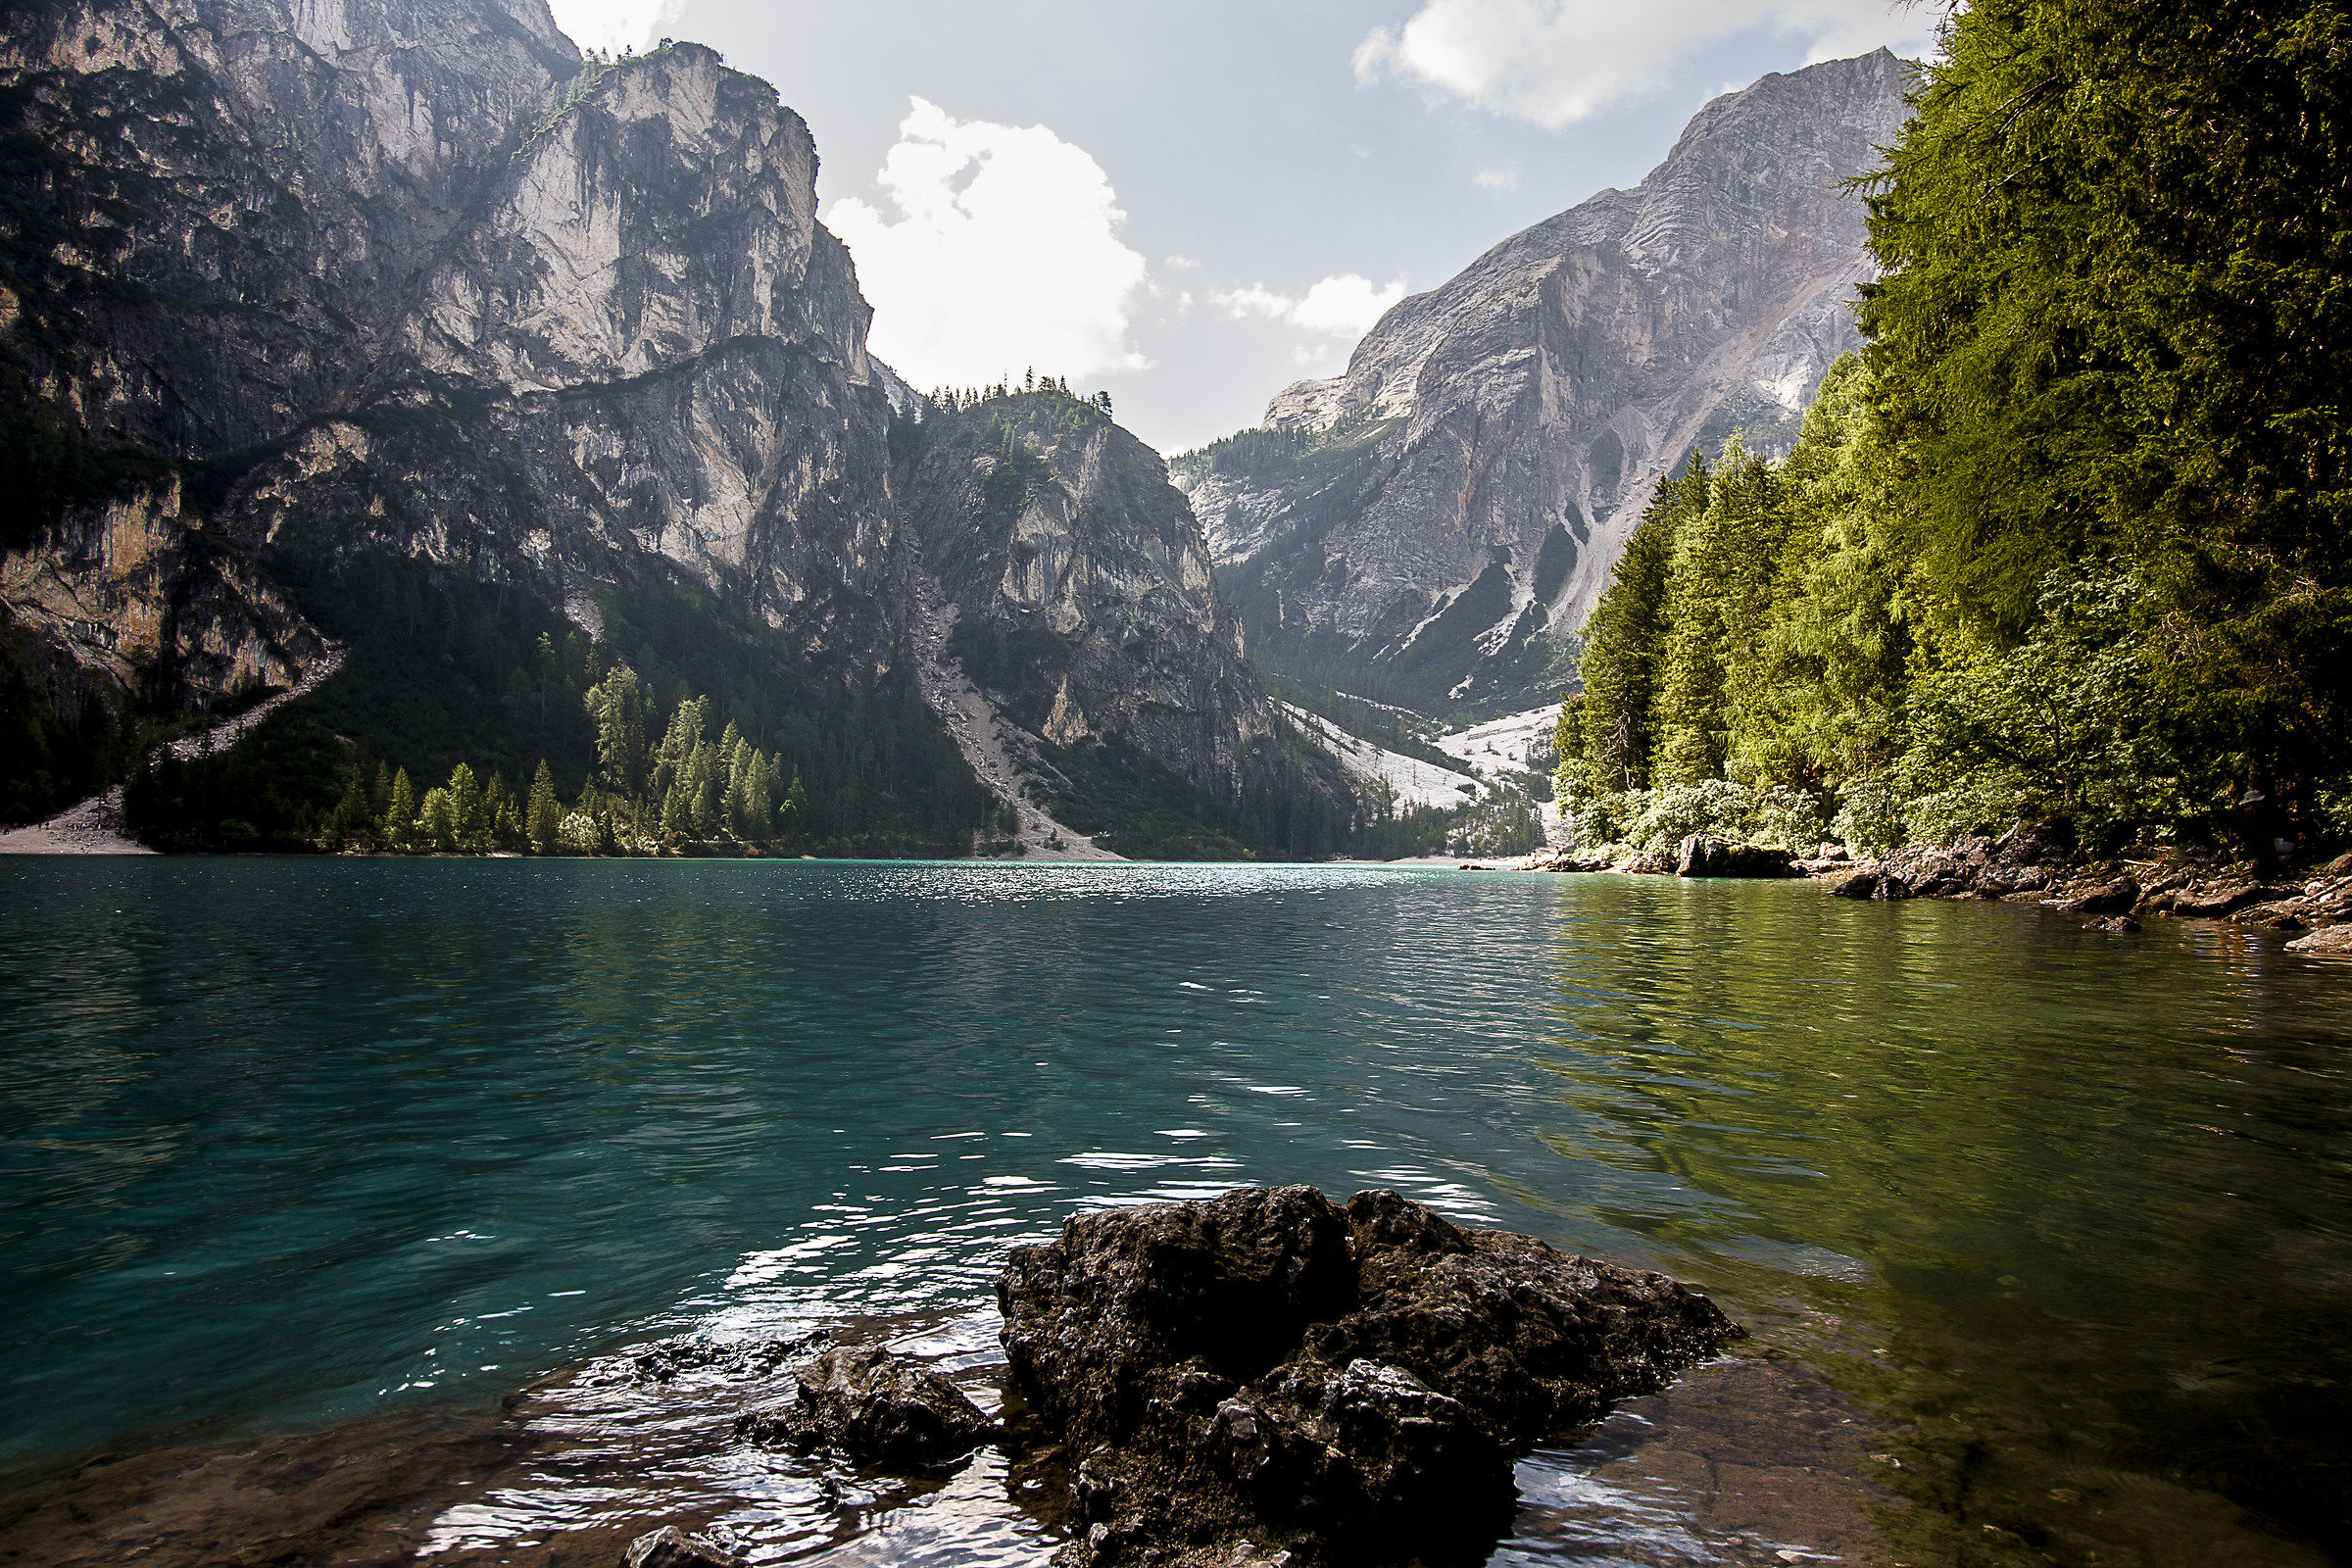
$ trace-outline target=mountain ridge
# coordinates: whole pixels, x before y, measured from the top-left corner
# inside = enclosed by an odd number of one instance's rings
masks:
[[[1282,666],[1368,680],[1432,710],[1462,702],[1522,703],[1567,672],[1562,643],[1591,606],[1658,477],[1738,427],[1762,447],[1788,442],[1827,365],[1857,342],[1849,295],[1871,273],[1860,202],[1847,188],[1900,129],[1906,67],[1886,51],[1769,76],[1704,106],[1650,176],[1631,191],[1609,190],[1495,244],[1446,284],[1398,303],[1359,342],[1344,374],[1277,392],[1258,429],[1173,460],[1259,655]]]

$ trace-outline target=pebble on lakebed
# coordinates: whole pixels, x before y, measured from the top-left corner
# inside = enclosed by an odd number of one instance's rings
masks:
[[[1072,1217],[1055,1244],[1015,1249],[998,1284],[1010,1386],[1002,1429],[922,1363],[885,1351],[831,1352],[801,1373],[789,1406],[750,1412],[739,1429],[899,1468],[921,1466],[991,1440],[1065,1479],[1071,1537],[1059,1559],[1075,1568],[1194,1568],[1483,1558],[1513,1517],[1513,1460],[1543,1440],[1595,1421],[1618,1399],[1658,1391],[1741,1331],[1706,1298],[1669,1278],[1564,1253],[1534,1238],[1459,1227],[1391,1191],[1360,1192],[1342,1208],[1312,1187],[1240,1189],[1209,1200],[1143,1205]]]

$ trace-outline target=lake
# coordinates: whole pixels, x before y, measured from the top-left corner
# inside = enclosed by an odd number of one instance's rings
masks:
[[[760,1560],[1042,1562],[1053,1535],[988,1459],[942,1491],[891,1492],[736,1446],[683,1386],[641,1396],[595,1370],[624,1347],[661,1336],[777,1334],[822,1322],[917,1347],[984,1379],[997,1327],[989,1288],[1005,1251],[1086,1207],[1268,1183],[1395,1188],[1451,1215],[1691,1280],[1752,1331],[1725,1361],[1521,1467],[1522,1517],[1498,1561],[2283,1564],[2347,1561],[2352,1534],[2352,969],[2280,952],[2281,937],[2191,921],[2119,937],[2015,906],[1843,903],[1809,885],[1386,868],[677,861],[0,859],[0,1250],[7,1356],[0,1392],[0,1538],[24,1562],[72,1560],[54,1525],[134,1470],[142,1500],[296,1453],[449,1452],[450,1475],[408,1476],[402,1543],[443,1560],[588,1560],[671,1501]]]

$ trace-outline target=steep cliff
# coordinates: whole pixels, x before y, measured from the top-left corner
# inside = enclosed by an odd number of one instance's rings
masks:
[[[1238,623],[1218,596],[1200,529],[1155,453],[1089,405],[1053,392],[1036,391],[938,414],[917,427],[905,497],[928,566],[958,615],[951,645],[968,671],[1017,722],[1058,746],[1118,733],[1196,783],[1244,778],[1257,771],[1280,727],[1273,707],[1244,664]]]
[[[1357,803],[1343,771],[1279,712],[1243,658],[1238,621],[1219,596],[1201,530],[1159,457],[1095,407],[1053,385],[927,408],[899,427],[899,491],[911,530],[945,681],[968,689],[963,711],[988,757],[1004,759],[1013,790],[1122,854],[1324,853],[1337,848]]]
[[[1845,182],[1869,170],[1901,125],[1905,67],[1886,52],[1764,78],[1705,106],[1659,168],[1633,191],[1610,190],[1500,243],[1441,288],[1400,302],[1361,341],[1344,376],[1291,386],[1272,400],[1262,426],[1175,462],[1259,659],[1312,677],[1429,708],[1525,705],[1563,674],[1564,640],[1591,608],[1658,477],[1739,428],[1754,450],[1786,444],[1829,363],[1856,341],[1848,306],[1870,270],[1861,199]]]
[[[649,677],[663,703],[702,691],[747,735],[778,736],[832,843],[892,832],[966,838],[992,808],[920,695],[911,658],[929,557],[964,563],[1012,546],[958,538],[994,522],[955,498],[986,489],[988,462],[940,459],[893,493],[891,428],[920,402],[864,351],[869,315],[846,249],[817,221],[812,135],[768,86],[691,43],[618,61],[580,58],[536,0],[75,0],[14,17],[0,63],[0,187],[12,224],[0,260],[0,416],[9,422],[0,580],[8,719],[63,756],[94,701],[114,750],[132,717],[219,706],[293,682],[337,640],[366,644],[301,711],[417,767],[507,756],[517,733],[548,734],[568,790],[595,764],[577,726],[546,721],[548,610]],[[1069,451],[1028,423],[1068,477],[1016,519],[1029,569],[987,594],[950,572],[967,627],[1051,628],[1062,741],[1116,738],[1200,787],[1240,787],[1272,734],[1271,710],[1238,657],[1194,520],[1141,444],[1102,419]],[[87,785],[94,763],[26,779],[0,811]]]

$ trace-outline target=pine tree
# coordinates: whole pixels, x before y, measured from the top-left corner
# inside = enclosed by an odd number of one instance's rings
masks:
[[[331,849],[341,850],[366,834],[373,814],[368,808],[365,779],[361,766],[355,761],[349,772],[345,789],[330,818],[329,835]]]
[[[1584,691],[1579,712],[1585,735],[1581,767],[1574,778],[1563,770],[1558,786],[1564,795],[1597,795],[1648,788],[1651,781],[1661,665],[1667,630],[1667,589],[1682,525],[1704,510],[1710,486],[1710,469],[1695,458],[1683,474],[1662,481],[1624,552],[1613,581],[1589,617],[1581,665]]]
[[[564,813],[559,803],[549,765],[543,758],[534,776],[524,814],[524,824],[533,852],[543,855],[554,854],[561,846],[561,832]]]
[[[427,792],[418,809],[417,833],[427,848],[444,852],[458,849],[458,819],[450,791],[445,788],[437,787]]]
[[[476,776],[468,764],[461,762],[453,771],[447,789],[451,813],[451,836],[454,847],[472,854],[488,849],[490,826],[484,808],[484,795]]]
[[[387,841],[402,847],[408,847],[414,842],[418,807],[417,796],[407,772],[404,767],[398,771],[393,780],[383,820],[383,832]]]

